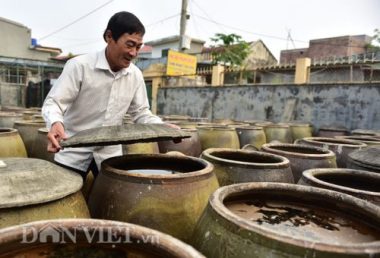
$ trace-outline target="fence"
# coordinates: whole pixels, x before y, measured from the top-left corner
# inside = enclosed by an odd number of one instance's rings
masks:
[[[231,85],[262,84],[287,84],[295,82],[296,64],[292,63],[287,63],[276,65],[256,67],[255,69],[248,69],[225,67],[218,70],[213,67],[209,64],[198,64],[196,75],[188,75],[171,77],[165,76],[163,82],[162,86],[166,87],[179,86],[208,86]],[[351,83],[376,82],[380,82],[380,52],[376,52],[345,57],[332,57],[321,59],[313,59],[310,64],[307,71],[308,83]],[[215,81],[219,83],[214,84]]]

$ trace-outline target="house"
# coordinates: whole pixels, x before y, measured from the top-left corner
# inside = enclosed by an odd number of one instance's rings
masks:
[[[153,50],[152,46],[145,44],[144,44],[142,48],[139,50],[138,57],[140,59],[148,59],[152,57],[152,48]]]
[[[57,78],[63,69],[64,62],[52,59],[62,53],[61,49],[39,45],[37,41],[31,38],[31,29],[17,22],[0,17],[0,36],[2,40],[0,42],[0,105],[7,106],[26,106],[28,96],[26,89],[29,83],[36,83],[43,82],[47,79]],[[39,91],[40,94],[38,103],[33,103],[33,106],[38,106],[42,104],[42,97],[46,95],[43,91]]]
[[[179,50],[180,38],[179,34],[174,36],[172,36],[159,39],[151,41],[145,42],[145,45],[151,46],[152,48],[151,58],[158,58],[167,56],[167,54],[169,49],[177,51]],[[205,41],[198,39],[187,37],[188,41],[187,42],[188,48],[183,51],[184,53],[191,54],[201,53]]]
[[[7,57],[26,59],[36,60],[43,61],[49,61],[51,57],[57,56],[62,53],[61,49],[57,48],[42,46],[38,44],[36,40],[31,38],[31,29],[17,22],[13,21],[0,17],[0,33],[1,37],[0,46],[0,56]]]
[[[243,63],[243,67],[248,70],[256,69],[254,68],[258,67],[263,66],[277,65],[278,61],[275,57],[267,47],[262,40],[258,40],[249,43],[250,47],[250,52],[248,56]],[[208,64],[212,64],[212,52],[216,48],[207,47],[202,50],[201,54],[197,54],[198,63]],[[217,48],[222,48],[221,46]]]
[[[367,45],[371,43],[372,37],[365,35],[356,35],[352,36],[346,35],[348,36],[343,36],[327,38],[315,39],[309,41],[309,47],[307,48],[294,49],[286,50],[282,50],[280,54],[280,64],[286,64],[295,63],[296,59],[299,58],[306,57],[311,58],[312,61],[332,59],[338,57],[345,57],[365,54],[367,51]]]
[[[339,82],[356,83],[380,81],[380,51],[375,53],[364,53],[364,54],[341,57],[329,58],[325,60],[318,60],[316,59],[311,62],[309,69],[309,83],[335,83]],[[281,63],[276,66],[266,66],[260,67],[255,70],[255,78],[254,83],[269,84],[290,84],[294,83],[296,66],[294,63]]]
[[[380,52],[367,53],[367,47],[372,38],[366,35],[357,35],[353,36],[343,36],[310,40],[308,48],[293,49],[287,50],[282,50],[280,56],[280,64],[274,67],[266,66],[260,67],[256,70],[254,83],[266,83],[273,84],[293,83],[295,79],[295,66],[297,58],[310,58],[311,63],[309,69],[310,73],[309,80],[310,83],[359,82],[371,82],[380,80]]]

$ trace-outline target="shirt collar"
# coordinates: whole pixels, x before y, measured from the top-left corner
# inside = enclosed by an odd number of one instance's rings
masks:
[[[105,49],[99,52],[97,56],[97,60],[95,66],[96,68],[104,70],[107,70],[114,74],[116,73],[112,71],[106,58],[106,47]],[[120,74],[125,75],[129,73],[129,71],[130,73],[132,62],[128,68],[124,68],[117,72],[118,73],[122,73]]]

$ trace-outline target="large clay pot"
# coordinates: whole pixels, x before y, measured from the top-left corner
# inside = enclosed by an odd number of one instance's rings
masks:
[[[360,129],[356,129],[351,131],[351,135],[366,136],[380,136],[380,130],[374,130]]]
[[[380,208],[366,201],[341,193],[324,189],[289,184],[271,183],[244,183],[219,188],[210,198],[208,205],[197,225],[193,238],[193,246],[209,258],[255,258],[270,257],[274,258],[293,257],[335,257],[376,257],[380,255]]]
[[[235,129],[239,138],[240,148],[241,148],[246,145],[249,144],[253,146],[257,149],[260,149],[262,145],[266,143],[266,138],[265,133],[262,127],[252,126],[247,126],[245,127],[236,127]]]
[[[1,110],[7,112],[13,112],[23,114],[21,113],[27,110],[27,109],[23,107],[15,106],[1,106]]]
[[[103,161],[100,173],[96,179],[89,198],[89,206],[92,217],[115,220],[134,223],[162,231],[185,241],[189,240],[194,227],[204,208],[211,193],[218,188],[218,183],[211,164],[198,158],[183,156],[175,156],[164,154],[147,154],[143,155],[127,155],[113,158]]]
[[[22,111],[23,120],[28,120],[26,121],[33,120],[33,116],[36,115],[40,115],[41,113],[40,111],[32,110],[27,110],[23,112]]]
[[[32,152],[33,158],[36,158],[46,160],[52,162],[54,162],[54,153],[48,152],[47,149],[48,141],[47,137],[48,131],[46,128],[39,128],[37,132],[37,135],[33,144]]]
[[[275,142],[288,143],[292,143],[293,141],[289,125],[283,124],[272,124],[265,126],[264,129],[266,135],[266,139],[268,143]]]
[[[159,148],[157,142],[147,142],[143,143],[125,144],[122,145],[122,150],[124,155],[129,154],[155,154],[159,153]]]
[[[14,112],[0,111],[0,128],[13,128],[15,120],[16,121],[22,119],[22,114],[16,113]]]
[[[357,135],[353,136],[337,136],[334,138],[341,139],[346,139],[360,142],[364,143],[369,146],[374,145],[380,145],[380,139],[375,137],[367,136],[360,136]]]
[[[295,183],[302,177],[302,172],[308,169],[315,168],[337,168],[336,157],[332,151],[316,147],[304,145],[296,144],[266,144],[262,146],[262,151],[270,153],[279,155],[285,157],[289,159]]]
[[[227,185],[245,182],[280,182],[293,183],[294,181],[289,162],[289,160],[283,157],[277,155],[255,151],[229,149],[223,148],[211,148],[204,151],[200,157],[212,163],[220,185]]]
[[[336,156],[337,166],[340,168],[347,168],[347,160],[348,154],[355,150],[363,148],[367,146],[366,144],[355,141],[343,139],[330,138],[318,137],[309,137],[301,139],[295,141],[296,144],[302,144],[314,146],[319,147],[330,150],[334,152]]]
[[[312,132],[313,130],[311,125],[307,123],[290,123],[289,125],[293,141],[307,137],[312,137]]]
[[[318,137],[334,138],[336,136],[344,136],[349,134],[349,132],[346,128],[342,127],[320,127],[317,134]]]
[[[205,258],[201,254],[192,247],[170,236],[148,228],[132,224],[106,220],[84,219],[67,219],[63,220],[56,220],[38,221],[0,230],[0,258],[21,257],[64,257],[77,258],[81,257],[98,258],[119,258],[123,257],[134,258],[140,258],[144,257],[149,258],[157,257],[166,258]]]
[[[202,151],[201,147],[201,143],[199,137],[197,129],[181,129],[183,130],[190,133],[192,137],[183,139],[182,138],[181,142],[176,143],[172,141],[162,141],[158,142],[158,146],[160,151],[160,153],[166,153],[172,151],[177,151],[182,153],[188,156],[199,157]]]
[[[27,153],[25,147],[25,146],[17,130],[12,128],[0,128],[0,157],[27,157]]]
[[[380,146],[371,146],[369,147],[363,148],[363,149],[352,152],[348,155],[347,166],[349,168],[363,170],[374,172],[380,174]]]
[[[177,125],[182,129],[196,129],[197,126],[199,126],[199,123],[197,122],[181,121],[178,121],[176,122],[170,122],[173,124]]]
[[[364,170],[342,169],[335,169],[320,168],[316,169],[312,169],[304,171],[302,176],[298,183],[299,184],[323,188],[341,192],[369,201],[376,205],[380,206],[380,174],[372,173]]]
[[[165,121],[189,121],[189,120],[191,117],[187,115],[165,115],[160,117]]]
[[[236,123],[237,122],[231,119],[215,119],[211,121],[214,123],[220,124],[224,124],[227,125]]]
[[[254,126],[264,127],[268,125],[274,124],[273,122],[265,120],[245,120],[242,122],[247,123]]]
[[[193,122],[209,122],[209,119],[206,117],[190,117],[188,120],[188,121]]]
[[[85,201],[80,191],[82,184],[82,178],[77,174],[68,170],[46,161],[37,159],[25,158],[2,158],[2,166],[0,166],[0,206],[0,228],[29,222],[38,220],[62,218],[89,218],[89,213]]]
[[[45,127],[45,122],[38,122],[30,120],[26,121],[15,121],[14,126],[15,129],[17,129],[25,145],[27,151],[28,157],[36,157],[36,156],[33,152],[33,146],[37,136],[39,127],[40,128]]]
[[[235,129],[227,127],[221,126],[220,127],[214,126],[201,126],[197,127],[202,148],[202,151],[211,148],[226,148],[239,149],[240,147],[239,143],[239,139]]]

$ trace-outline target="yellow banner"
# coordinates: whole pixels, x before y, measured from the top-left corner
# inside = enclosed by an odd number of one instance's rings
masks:
[[[195,75],[196,73],[197,58],[194,56],[170,50],[169,49],[168,54],[167,67],[166,74],[170,76],[181,75]]]

